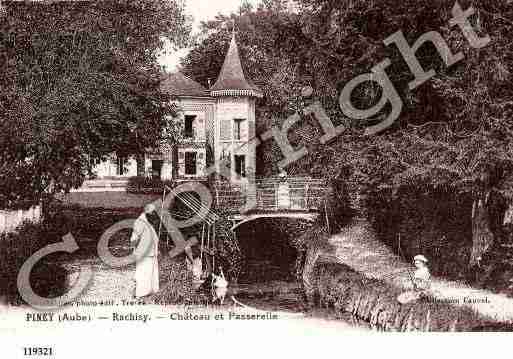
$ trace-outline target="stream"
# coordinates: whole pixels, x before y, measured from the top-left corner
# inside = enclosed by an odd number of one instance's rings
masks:
[[[348,313],[336,313],[333,309],[313,308],[308,308],[305,304],[300,284],[291,282],[273,281],[273,282],[250,284],[252,285],[237,285],[231,288],[230,292],[239,302],[252,308],[267,311],[272,311],[296,313],[304,314],[306,318],[341,322],[360,330],[371,330],[370,325],[357,319]]]
[[[348,313],[337,313],[332,309],[308,308],[305,304],[300,283],[280,274],[277,268],[267,267],[271,270],[261,271],[259,278],[251,278],[247,276],[239,283],[230,285],[228,289],[228,293],[224,303],[225,307],[233,306],[232,296],[242,305],[255,309],[263,311],[292,313],[301,315],[313,325],[335,325],[344,329],[365,330],[370,330],[370,326],[366,323],[358,320]],[[92,301],[102,299],[131,299],[134,289],[134,266],[114,269],[102,264],[99,260],[85,259],[79,259],[64,264],[70,274],[70,283],[75,280],[81,268],[89,265],[93,270],[94,274],[92,282],[82,294],[79,300],[86,301]]]

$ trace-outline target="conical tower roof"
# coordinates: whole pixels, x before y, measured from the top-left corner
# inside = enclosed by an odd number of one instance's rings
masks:
[[[212,96],[242,96],[263,97],[262,93],[258,87],[248,78],[245,76],[239,54],[239,52],[234,33],[231,40],[230,46],[223,65],[219,76],[215,84],[210,90]]]

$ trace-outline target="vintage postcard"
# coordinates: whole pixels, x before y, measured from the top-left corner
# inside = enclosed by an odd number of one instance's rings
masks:
[[[431,353],[489,355],[469,332],[494,332],[490,339],[504,338],[498,332],[513,332],[513,2],[509,0],[101,0],[75,1],[39,0],[0,0],[0,358],[97,358],[185,355],[259,356],[276,353],[270,345],[279,345],[287,356],[337,355],[422,356]],[[315,344],[299,349],[311,339]]]

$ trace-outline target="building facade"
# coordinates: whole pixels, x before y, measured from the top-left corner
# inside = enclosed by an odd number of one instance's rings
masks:
[[[180,73],[167,74],[162,84],[162,90],[173,96],[179,112],[178,122],[181,128],[181,137],[177,144],[173,146],[162,144],[155,149],[146,151],[143,158],[118,158],[114,155],[105,162],[97,164],[95,170],[96,180],[117,179],[125,179],[136,176],[141,176],[179,181],[205,180],[207,176],[207,169],[211,166],[218,166],[217,170],[226,176],[226,172],[218,167],[230,168],[230,181],[243,181],[256,170],[256,152],[254,146],[249,145],[248,141],[255,137],[255,116],[256,100],[263,96],[259,88],[244,74],[234,33],[221,71],[215,84],[209,89]]]

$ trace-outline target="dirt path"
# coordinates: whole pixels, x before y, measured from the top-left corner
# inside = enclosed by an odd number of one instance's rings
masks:
[[[335,248],[335,252],[326,256],[329,260],[344,264],[370,278],[378,279],[396,287],[407,290],[412,288],[408,270],[413,271],[413,266],[404,261],[390,250],[387,246],[376,239],[364,222],[358,222],[331,238],[330,242]],[[499,321],[513,322],[513,299],[501,294],[496,294],[491,291],[473,288],[463,283],[436,278],[432,278],[431,288],[432,292],[432,297],[447,301],[457,299],[458,303],[454,304],[468,307],[480,314]],[[471,301],[478,301],[477,304]]]
[[[86,266],[90,266],[93,271],[93,278],[89,285],[78,299],[82,301],[117,300],[132,299],[135,288],[134,276],[135,270],[135,266],[130,266],[125,268],[117,269],[111,268],[97,259],[90,259],[86,260],[82,259],[70,263],[64,264],[69,273],[69,280],[70,284],[74,283],[79,274],[80,269]]]

